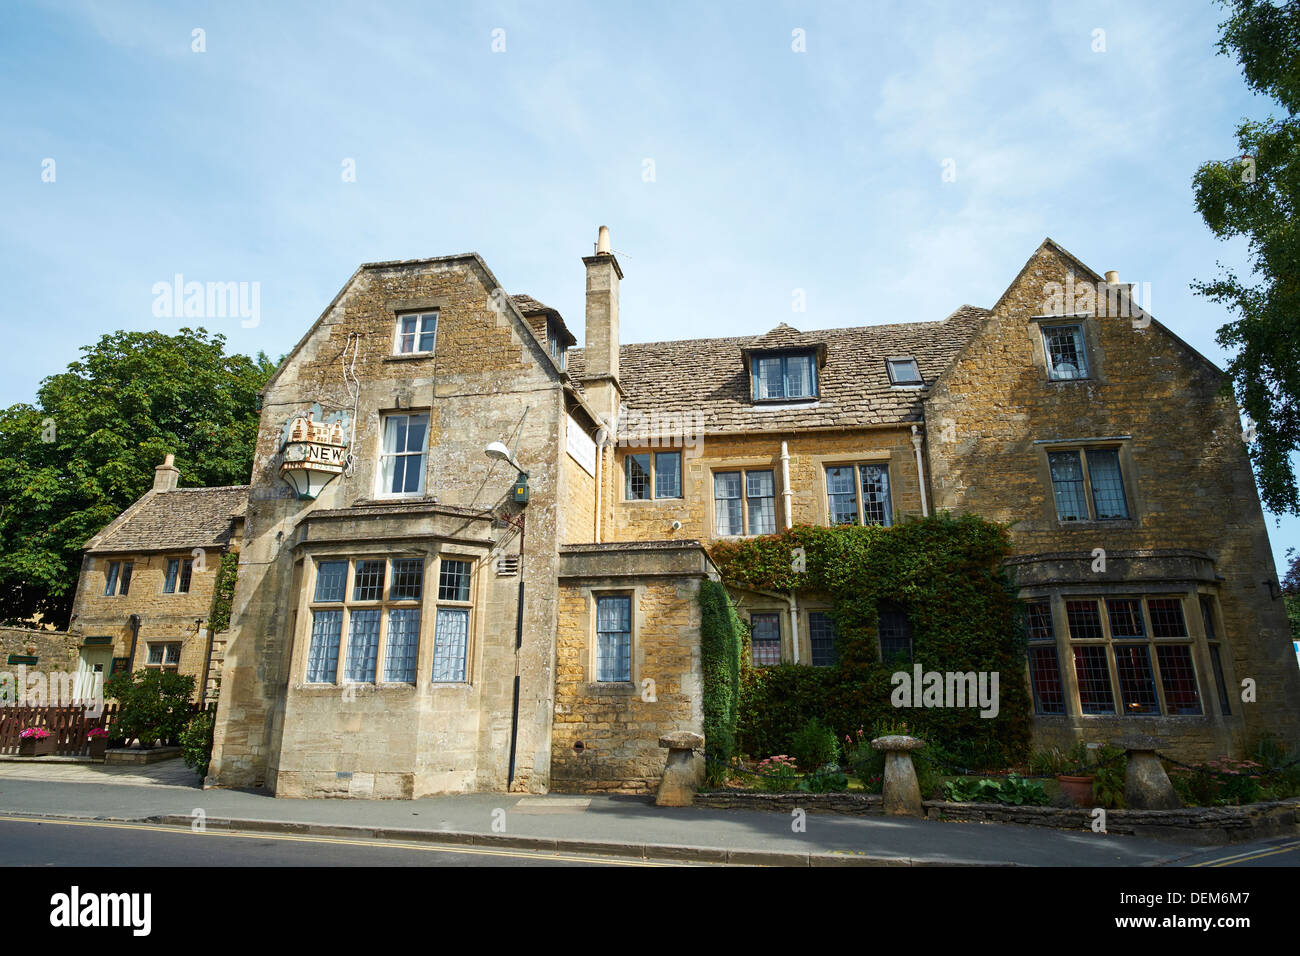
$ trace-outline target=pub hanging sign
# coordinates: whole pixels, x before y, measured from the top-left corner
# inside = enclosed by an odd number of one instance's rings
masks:
[[[303,416],[299,415],[287,422],[282,432],[280,475],[294,490],[299,499],[315,499],[327,484],[337,475],[343,473],[348,463],[347,446],[347,413],[342,411],[324,415],[318,403]]]

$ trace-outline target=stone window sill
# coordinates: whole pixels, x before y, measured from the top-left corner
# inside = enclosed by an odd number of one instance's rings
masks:
[[[422,360],[428,360],[434,357],[434,352],[422,352],[418,353],[404,353],[388,355],[382,359],[386,362],[398,362]]]

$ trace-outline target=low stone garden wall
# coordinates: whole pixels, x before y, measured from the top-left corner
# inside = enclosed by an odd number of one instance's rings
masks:
[[[744,790],[716,790],[696,793],[692,806],[715,809],[758,810],[787,813],[796,808],[811,812],[822,812],[858,815],[882,815],[882,795],[855,793],[774,793]]]
[[[1217,845],[1300,832],[1300,797],[1285,800],[1227,807],[1191,807],[1174,810],[1106,810],[1106,833],[1172,840],[1199,845]],[[713,809],[760,810],[786,813],[797,807],[811,813],[821,812],[857,815],[883,815],[881,795],[853,793],[772,793],[738,790],[718,790],[696,793],[693,806]],[[980,822],[1005,823],[1061,829],[1092,831],[1093,809],[1019,806],[984,803],[955,803],[939,800],[923,801],[927,819],[951,822]]]

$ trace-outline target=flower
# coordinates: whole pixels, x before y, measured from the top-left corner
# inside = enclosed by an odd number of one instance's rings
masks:
[[[106,738],[108,736],[107,731],[103,728],[97,727],[90,730],[87,736],[90,739]]]
[[[49,732],[43,728],[33,727],[28,727],[21,731],[19,735],[20,739],[44,739],[50,736]]]

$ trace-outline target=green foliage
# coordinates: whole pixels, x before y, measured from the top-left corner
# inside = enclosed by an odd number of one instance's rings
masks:
[[[848,777],[836,764],[828,764],[805,776],[798,784],[797,790],[814,793],[842,792],[848,790]]]
[[[793,737],[791,752],[799,769],[804,772],[810,772],[827,765],[838,765],[840,749],[834,732],[822,724],[818,718],[814,717],[808,720]]]
[[[215,716],[211,710],[205,709],[194,716],[189,722],[179,736],[182,756],[185,764],[201,776],[206,776],[213,746],[213,736]]]
[[[1093,793],[1097,805],[1109,809],[1125,807],[1124,797],[1127,761],[1124,749],[1103,745],[1098,752],[1096,766],[1091,770],[1094,774]]]
[[[0,411],[0,587],[0,622],[18,622],[39,614],[52,623],[65,623],[70,612],[85,542],[151,487],[155,468],[172,451],[187,485],[243,484],[250,476],[258,423],[257,394],[274,369],[267,356],[226,355],[224,336],[184,328],[177,336],[156,332],[117,332],[104,336],[63,372],[44,379],[33,404],[18,404]]]
[[[1244,760],[1236,760],[1225,756],[1193,767],[1174,767],[1169,772],[1170,779],[1183,804],[1194,806],[1220,806],[1286,799],[1300,795],[1300,751],[1286,747],[1273,736],[1265,733],[1248,750],[1250,757]]]
[[[215,584],[212,605],[209,615],[208,626],[214,632],[224,631],[229,628],[233,598],[237,580],[239,555],[234,552],[226,552],[222,557]]]
[[[1300,641],[1300,555],[1295,548],[1289,548],[1286,553],[1289,560],[1288,570],[1281,582],[1282,595],[1289,622],[1292,641]]]
[[[744,627],[730,600],[725,588],[717,582],[706,580],[701,584],[698,598],[702,612],[701,631],[703,731],[705,738],[707,784],[714,786],[723,784],[734,754],[740,692],[740,676]]]
[[[143,669],[133,673],[119,673],[104,685],[104,697],[116,699],[121,707],[110,727],[110,738],[115,743],[124,744],[138,738],[143,746],[151,746],[155,741],[176,742],[190,719],[190,701],[194,693],[195,677],[156,669]]]
[[[742,667],[738,732],[740,749],[749,754],[794,753],[794,734],[815,716],[841,740],[862,728],[904,716],[920,738],[942,745],[964,767],[1004,767],[1027,755],[1032,718],[1024,671],[1024,632],[1017,601],[1002,572],[1002,562],[1010,550],[1007,528],[973,516],[944,514],[887,527],[795,527],[782,534],[715,544],[711,553],[727,585],[785,592],[793,590],[828,596],[835,625],[839,663],[830,667],[796,666]],[[1000,706],[997,718],[980,718],[977,709],[917,708],[902,712],[891,704],[893,667],[878,661],[878,605],[884,601],[902,605],[912,622],[914,659],[926,671],[999,672]],[[793,548],[804,550],[806,571],[794,571]]]
[[[1300,513],[1300,495],[1290,461],[1300,444],[1300,417],[1294,412],[1300,401],[1300,281],[1300,219],[1294,213],[1300,205],[1300,46],[1300,0],[1273,3],[1256,0],[1223,0],[1230,17],[1221,25],[1220,53],[1237,57],[1250,89],[1275,101],[1284,115],[1256,121],[1242,120],[1235,133],[1241,155],[1201,165],[1194,177],[1195,206],[1217,238],[1246,237],[1253,278],[1243,279],[1225,268],[1215,281],[1193,283],[1196,292],[1230,308],[1238,317],[1218,330],[1218,343],[1233,353],[1226,370],[1240,407],[1256,424],[1256,440],[1249,448],[1264,505],[1274,512]]]
[[[952,802],[985,802],[1016,806],[1027,805],[1045,806],[1050,802],[1043,784],[1013,774],[1002,780],[959,778],[945,782],[943,789],[945,799]]]

